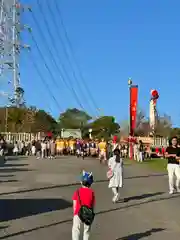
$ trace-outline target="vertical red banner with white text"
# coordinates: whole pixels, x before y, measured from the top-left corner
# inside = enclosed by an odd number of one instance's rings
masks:
[[[134,132],[136,127],[136,122],[137,112],[138,96],[138,87],[136,84],[135,86],[131,86],[130,89],[130,136],[134,136]]]

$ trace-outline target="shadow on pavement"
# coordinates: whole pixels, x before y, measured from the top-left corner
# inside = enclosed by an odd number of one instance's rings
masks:
[[[43,187],[28,189],[27,189],[16,191],[0,193],[0,196],[6,195],[17,194],[25,193],[30,192],[42,191],[44,190],[53,189],[67,187],[80,186],[80,185],[79,181],[78,183],[65,184],[59,185],[55,185],[51,186]]]
[[[0,226],[0,231],[5,229],[9,227],[10,226]]]
[[[4,168],[0,168],[0,173],[6,173],[17,172],[30,171],[34,171],[32,169],[24,168],[5,168],[5,165]]]
[[[141,175],[126,177],[123,179],[127,180],[136,179],[143,178],[158,177],[168,176],[166,175],[168,174],[161,173],[160,174],[156,174],[142,175],[141,177]],[[110,180],[106,179],[101,179],[103,180],[98,180],[94,182],[96,183],[100,183],[107,182]]]
[[[136,179],[141,178],[145,178],[154,177],[158,177],[167,176],[167,174],[163,173],[161,174],[152,174],[139,176],[135,176],[124,178],[127,179],[135,179],[138,178]]]
[[[154,228],[150,230],[145,232],[132,234],[125,237],[119,238],[115,240],[138,240],[143,238],[148,237],[152,235],[154,233],[160,232],[166,230],[162,228]]]
[[[124,202],[128,202],[134,200],[139,200],[152,197],[164,194],[164,192],[157,192],[155,193],[149,193],[136,196],[132,196],[130,197],[124,198]]]
[[[9,175],[0,175],[0,179],[1,178],[14,177],[16,175],[11,175],[13,174]]]
[[[0,183],[9,183],[18,182],[18,180],[0,180]]]
[[[80,186],[80,182],[74,182],[76,183],[66,184],[62,184],[49,186],[36,188],[27,189],[16,191],[0,193],[0,196],[4,195],[19,194],[29,192],[41,191],[51,189],[53,189],[67,187]],[[5,169],[5,171],[7,170],[7,172],[12,170],[16,171],[14,170],[21,171],[35,171],[31,169],[15,169],[17,168],[13,169]],[[103,180],[97,180],[93,183],[104,183],[110,181],[106,179]],[[0,171],[1,173],[1,168]],[[129,178],[124,178],[127,179]]]
[[[44,225],[38,226],[37,227],[26,230],[24,230],[17,232],[9,234],[5,236],[0,237],[0,239],[5,239],[13,237],[22,235],[24,234],[33,232],[38,230],[47,228],[57,226],[61,224],[71,223],[72,222],[72,218],[61,221],[52,223]],[[153,202],[163,201],[164,200],[168,200],[172,198],[176,198],[180,197],[179,195],[175,195],[171,197],[164,197],[157,199],[151,199],[144,202],[137,203],[128,205],[122,206],[121,207],[107,210],[100,211],[95,214],[98,215],[104,214],[115,211],[118,211],[122,209],[127,209],[129,208],[138,206],[146,204]],[[123,239],[133,240],[133,238],[127,238],[127,237]],[[139,238],[134,238],[134,240],[138,239]],[[118,239],[120,240],[122,238]],[[144,235],[143,237],[145,237]]]
[[[26,156],[6,156],[6,161],[12,161],[23,160],[29,158]]]
[[[8,226],[0,226],[0,230],[2,230],[8,228]]]
[[[28,230],[24,230],[10,234],[0,237],[0,239],[4,239],[11,238],[17,236],[18,236],[29,233],[39,230],[51,227],[57,226],[61,224],[70,223],[72,222],[72,218],[70,219],[68,219],[66,220],[53,223],[44,225],[43,226],[39,226]]]
[[[1,222],[6,221],[10,221],[10,220],[23,218],[28,216],[37,215],[43,213],[60,210],[72,207],[72,203],[63,199],[59,199],[55,198],[53,199],[48,198],[46,199],[1,199],[0,202],[0,220]]]
[[[5,165],[1,166],[0,167],[4,168],[9,167],[22,167],[30,165],[28,164],[15,164],[5,163]]]
[[[150,203],[162,201],[169,200],[177,198],[180,198],[180,195],[175,195],[170,197],[169,195],[167,196],[155,198],[152,198],[141,202],[131,203],[133,204],[124,205],[122,206],[121,204],[121,207],[114,208],[107,210],[99,211],[97,214],[97,215],[101,214],[105,214],[110,212],[117,211],[130,208],[133,207],[135,207],[143,205]]]

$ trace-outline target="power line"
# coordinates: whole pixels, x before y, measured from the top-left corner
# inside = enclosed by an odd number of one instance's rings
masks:
[[[43,76],[37,66],[35,62],[34,63],[34,59],[31,55],[30,57],[31,59],[34,67],[37,72],[39,76],[39,78],[41,81],[43,85],[45,85],[46,88],[49,93],[49,94],[54,101],[57,106],[58,110],[61,112],[63,112],[62,108],[57,100],[53,94],[51,90],[51,89]]]
[[[67,80],[69,80],[70,84],[68,84],[62,74],[62,72],[59,67],[50,48],[49,47],[47,40],[46,42],[46,37],[45,37],[43,32],[42,31],[36,18],[33,12],[32,11],[32,16],[34,21],[36,24],[38,28],[38,30],[41,35],[43,39],[43,42],[47,45],[47,49],[49,53],[51,56],[52,60],[54,64],[58,70],[60,74],[60,76],[62,80],[65,85],[72,93],[76,101],[80,107],[84,110],[85,110],[84,107],[80,101],[78,96],[72,85],[71,80],[69,77],[63,64],[61,62],[60,64],[62,68],[64,73],[65,73]],[[51,33],[48,22],[43,13],[40,6],[38,1],[37,1],[40,8],[40,11],[43,17],[49,34],[51,39],[54,40],[54,39],[53,35]],[[52,46],[56,54],[58,54],[58,50],[56,49],[54,45],[54,41],[52,42]]]
[[[42,74],[41,73],[37,66],[37,65],[34,60],[35,59],[32,54],[32,52],[30,56],[30,54],[26,54],[26,60],[27,58],[28,62],[28,67],[29,69],[29,58],[31,59],[30,63],[31,62],[32,62],[35,69],[39,77],[38,79],[40,79],[42,83],[45,87],[45,88],[50,96],[53,100],[57,106],[58,110],[63,112],[62,109],[63,109],[61,105],[59,103],[55,97],[48,84],[46,80]],[[44,102],[48,108],[50,113],[53,113],[53,111],[49,103],[49,101],[46,101],[46,104],[45,102],[44,100]],[[26,63],[27,62],[23,61],[23,64],[26,68]],[[44,94],[43,92],[39,93],[37,91],[37,96],[39,97],[38,93],[39,94]],[[30,53],[30,51],[27,52]],[[29,57],[28,59],[27,57]],[[37,90],[39,90],[38,88]],[[41,88],[40,90],[42,90]]]
[[[32,56],[31,55],[32,62],[37,72],[40,77],[40,78],[51,96],[56,103],[60,111],[62,111],[62,107],[59,104],[55,98],[48,85],[44,79],[42,75],[38,69],[36,65]],[[18,19],[17,23],[13,25],[15,29],[13,30],[16,31],[18,33],[19,33],[21,29],[31,29],[26,25],[21,25],[21,24]],[[2,24],[3,13],[2,11],[6,12],[5,13],[5,16],[8,16],[7,5],[5,8],[3,5],[4,0],[3,2],[2,0],[1,11],[1,15],[0,13],[1,19],[1,24],[0,23],[1,28],[3,25],[1,25]],[[27,45],[21,45],[19,42],[15,41],[15,43],[16,51],[20,52],[20,48],[26,48],[30,50],[30,47]],[[17,16],[19,16],[19,11],[22,10],[24,11],[26,9],[23,7],[24,6],[17,3],[15,4],[17,5],[13,5],[17,10]],[[7,42],[10,44],[12,44],[12,42],[10,41]],[[18,39],[20,39],[20,35],[18,35]],[[17,62],[16,65],[19,65]],[[10,4],[9,8],[11,6]],[[9,18],[12,19],[12,18],[13,17]],[[12,9],[11,12],[13,11]],[[28,10],[30,10],[29,8]],[[50,107],[49,108],[50,110]]]
[[[37,42],[34,37],[32,33],[31,32],[31,37],[38,51],[38,52],[42,59],[46,68],[48,71],[53,81],[53,82],[58,89],[59,87],[59,86],[57,82],[50,69],[42,53],[40,48],[39,47]]]
[[[84,78],[81,70],[77,60],[75,56],[75,55],[72,44],[68,35],[63,19],[60,8],[56,0],[54,0],[55,6],[58,13],[58,17],[59,16],[63,31],[64,31],[65,37],[67,42],[72,55],[73,59],[75,63],[81,80],[94,106],[98,113],[99,113],[99,108],[94,99],[93,94],[92,96],[91,92],[88,87]]]
[[[89,104],[88,99],[86,95],[85,93],[84,95],[83,88],[81,86],[80,82],[77,76],[72,63],[71,62],[70,57],[67,50],[66,51],[66,47],[60,33],[59,28],[59,27],[55,18],[54,19],[54,14],[51,8],[50,3],[48,0],[46,1],[50,14],[51,14],[51,18],[56,28],[56,32],[58,36],[58,38],[60,41],[61,42],[63,51],[67,59],[69,65],[72,70],[72,73],[74,78],[76,82],[77,84],[78,82],[78,87],[79,87],[81,94],[86,102],[90,108],[91,109],[92,109],[90,105]]]

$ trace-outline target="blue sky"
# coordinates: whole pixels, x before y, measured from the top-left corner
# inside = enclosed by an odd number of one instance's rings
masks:
[[[94,108],[89,108],[87,103],[89,98],[84,89],[85,99],[81,93],[79,86],[73,77],[72,70],[63,51],[62,45],[57,33],[60,33],[66,46],[67,46],[60,22],[59,15],[54,3],[56,1],[60,7],[65,25],[74,50],[77,61],[89,88],[102,114],[109,115],[114,115],[118,121],[124,120],[128,118],[128,107],[129,99],[127,82],[129,77],[132,77],[134,83],[139,85],[139,107],[145,111],[148,117],[149,109],[150,89],[158,89],[160,96],[158,102],[158,110],[161,114],[166,113],[172,117],[173,124],[179,125],[180,121],[179,97],[180,83],[180,17],[179,13],[180,5],[180,0],[169,1],[171,0],[103,0],[40,0],[42,9],[48,21],[53,39],[48,33],[47,26],[45,23],[36,0],[23,0],[22,2],[32,7],[33,14],[38,21],[38,24],[43,32],[44,38],[40,33],[37,26],[33,20],[32,13],[25,11],[22,16],[23,23],[28,24],[32,29],[32,33],[54,77],[59,86],[54,85],[51,76],[44,65],[44,62],[39,54],[30,34],[27,32],[22,33],[22,41],[27,44],[31,45],[31,53],[24,51],[21,54],[20,64],[21,70],[21,81],[26,93],[26,100],[29,105],[35,105],[50,112],[56,117],[58,116],[60,111],[64,110],[69,107],[79,107],[73,95],[62,82],[58,70],[54,64],[48,50],[49,47],[53,53],[56,63],[60,66],[62,62],[68,73],[82,104],[90,114],[95,115]],[[61,107],[61,109],[58,108],[45,87],[42,83],[31,61],[31,56],[33,56],[35,64],[39,69]],[[58,21],[59,29],[56,29],[54,21]],[[48,2],[53,12],[53,16],[50,12],[47,3]],[[45,43],[44,36],[48,44],[48,49]],[[74,66],[74,62],[70,58]],[[78,72],[75,68],[78,77]]]

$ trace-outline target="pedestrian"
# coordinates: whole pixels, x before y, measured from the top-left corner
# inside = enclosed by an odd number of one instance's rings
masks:
[[[118,147],[118,144],[114,143],[116,144],[113,144],[112,141],[108,141],[107,146],[107,157],[106,158],[108,159],[112,157],[113,155],[113,150]]]
[[[134,160],[139,161],[139,151],[138,144],[136,141],[133,146],[134,158]]]
[[[162,158],[166,157],[165,156],[165,147],[163,145],[161,149],[162,154]],[[179,146],[178,145],[178,147],[179,147]]]
[[[35,141],[36,158],[39,159],[40,159],[41,153],[41,142],[42,141],[39,140]]]
[[[46,157],[47,155],[46,156],[47,152],[47,144],[45,140],[41,142],[41,157],[42,159]]]
[[[15,156],[16,155],[17,156],[19,152],[18,144],[17,140],[14,144],[13,152]]]
[[[143,143],[140,139],[139,141],[139,147],[138,145],[139,155],[138,162],[143,162],[144,156],[143,157],[144,153],[144,148]]]
[[[180,148],[176,145],[178,144],[177,137],[173,137],[170,142],[170,146],[166,149],[165,155],[168,160],[167,168],[168,172],[169,184],[169,194],[173,194],[175,191],[174,184],[176,188],[176,190],[179,194],[180,192],[180,167],[179,163],[180,159]],[[174,176],[176,179],[175,185],[174,182]]]
[[[53,159],[55,156],[55,148],[56,146],[55,141],[53,138],[50,142],[50,159]]]
[[[83,171],[81,178],[81,187],[74,192],[72,200],[73,200],[73,215],[74,213],[73,219],[72,236],[72,240],[79,240],[80,238],[80,232],[82,224],[84,224],[84,227],[83,240],[88,240],[90,236],[91,225],[92,225],[94,218],[95,195],[95,194],[91,186],[93,182],[93,177],[92,173],[87,172]]]
[[[114,152],[114,156],[109,159],[108,164],[109,170],[107,174],[107,176],[109,179],[109,188],[113,189],[112,190],[113,196],[112,202],[113,200],[114,203],[118,201],[120,196],[119,189],[123,187],[123,160],[120,155],[120,151],[119,149],[115,149]]]
[[[104,164],[105,163],[107,159],[106,156],[108,155],[106,154],[107,148],[107,144],[105,140],[103,139],[105,138],[102,138],[98,145],[99,149],[99,159],[101,164],[103,160]]]

